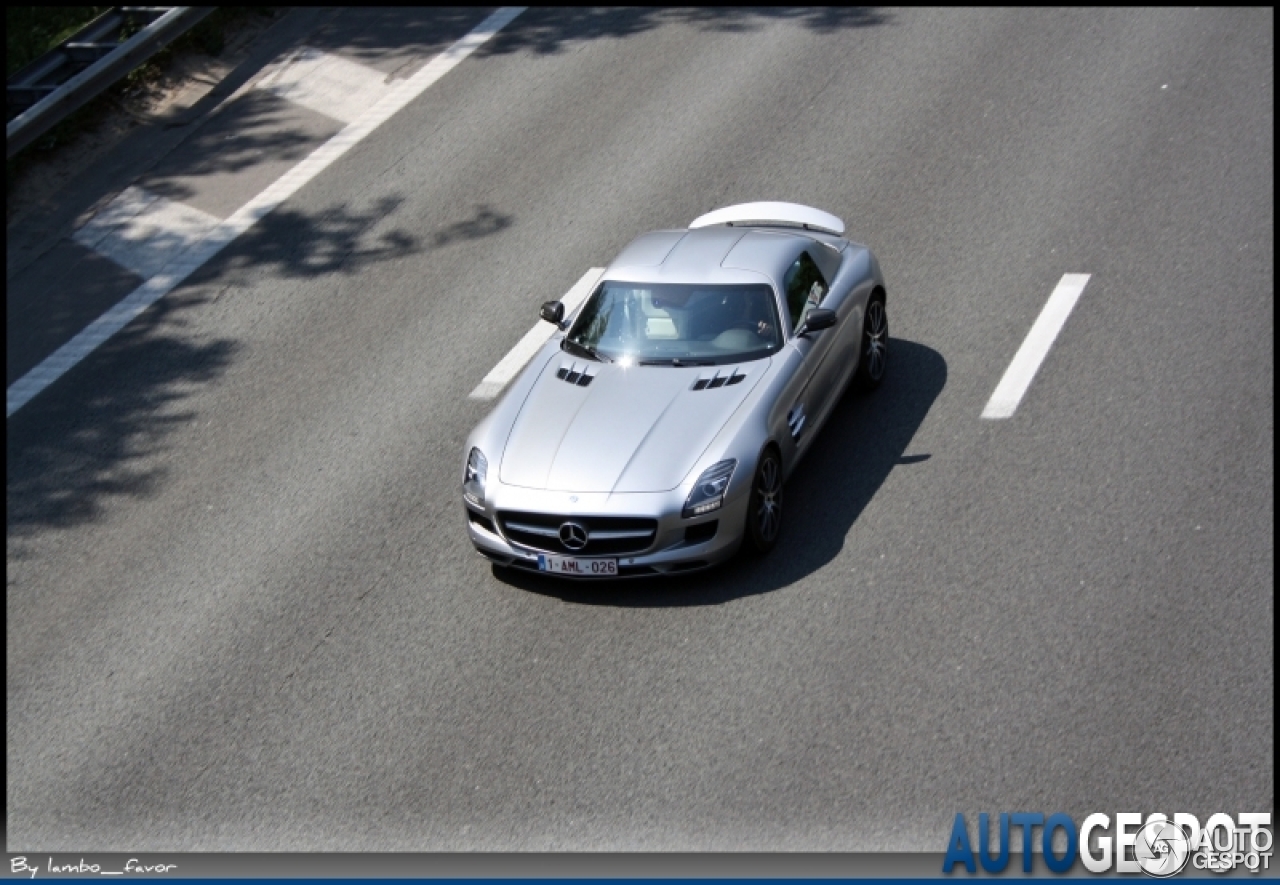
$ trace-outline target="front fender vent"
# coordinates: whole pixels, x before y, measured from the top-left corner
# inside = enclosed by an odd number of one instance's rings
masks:
[[[706,389],[713,389],[725,386],[730,386],[740,383],[747,376],[736,367],[722,373],[718,371],[710,375],[701,376],[692,384],[692,390],[699,391]]]
[[[804,429],[806,418],[803,404],[796,404],[789,413],[787,418],[790,431],[794,439],[798,441],[802,434]]]
[[[556,377],[570,384],[581,387],[587,387],[594,379],[597,369],[589,364],[581,364],[574,362],[559,366]]]

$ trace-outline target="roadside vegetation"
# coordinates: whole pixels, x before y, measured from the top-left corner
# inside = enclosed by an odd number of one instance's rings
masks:
[[[57,45],[98,16],[107,11],[110,7],[16,7],[6,7],[6,77],[12,76],[17,71]]]
[[[54,127],[6,163],[6,191],[30,163],[73,141],[88,129],[101,123],[106,115],[118,109],[130,96],[139,94],[163,75],[176,56],[190,52],[216,56],[222,52],[229,34],[250,15],[273,15],[272,7],[220,7],[190,30],[151,57],[145,63]],[[6,74],[7,78],[49,51],[112,7],[7,7],[6,12]]]

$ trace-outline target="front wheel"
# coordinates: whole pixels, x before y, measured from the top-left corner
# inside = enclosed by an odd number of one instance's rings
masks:
[[[768,553],[776,544],[781,530],[782,510],[782,465],[775,449],[769,448],[761,455],[752,484],[747,517],[746,540],[750,550],[761,555]]]
[[[864,318],[859,366],[857,370],[856,379],[857,386],[864,391],[870,391],[879,386],[883,379],[887,367],[888,345],[888,330],[887,313],[883,296],[877,293],[869,300]]]

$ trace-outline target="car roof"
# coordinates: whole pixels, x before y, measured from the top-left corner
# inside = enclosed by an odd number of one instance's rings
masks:
[[[625,247],[606,270],[604,278],[637,282],[671,282],[701,284],[738,284],[761,281],[760,276],[766,277],[780,287],[783,276],[804,249],[815,247],[839,250],[846,241],[836,236],[777,226],[741,226],[720,225],[693,229],[656,231],[642,235]]]

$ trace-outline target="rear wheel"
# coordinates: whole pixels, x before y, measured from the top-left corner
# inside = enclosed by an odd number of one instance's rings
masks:
[[[774,449],[768,447],[762,455],[757,466],[751,489],[747,518],[746,539],[750,550],[761,555],[768,553],[776,544],[781,530],[782,510],[782,469],[779,456]]]
[[[887,313],[883,295],[876,293],[869,300],[864,318],[861,346],[860,360],[856,376],[857,387],[865,391],[870,391],[879,386],[883,379],[887,367],[888,345],[888,330]]]

